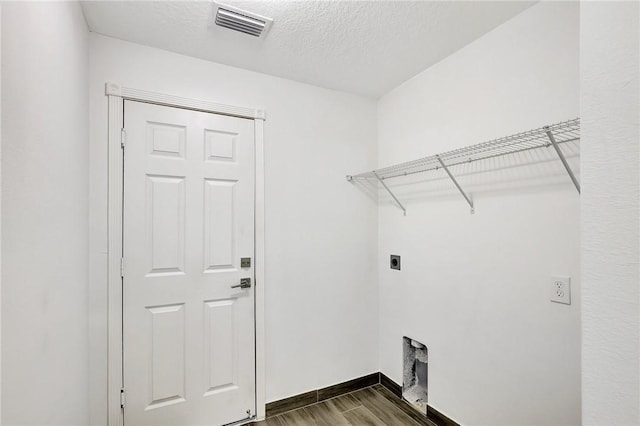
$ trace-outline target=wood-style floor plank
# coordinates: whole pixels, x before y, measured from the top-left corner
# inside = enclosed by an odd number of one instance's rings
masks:
[[[399,398],[392,392],[388,389],[381,385],[375,385],[371,388],[379,393],[388,400],[396,405],[397,409],[401,410],[415,421],[423,426],[437,426],[425,416],[420,414],[418,411],[413,408],[406,402]]]
[[[383,386],[378,384],[373,386],[290,411],[271,417],[264,421],[253,423],[257,426],[438,426],[434,422],[421,415],[405,402]]]
[[[338,411],[342,413],[353,409],[361,405],[351,394],[346,394],[324,401],[327,405],[334,408]]]
[[[304,408],[300,408],[277,416],[281,422],[278,426],[317,426],[317,423],[315,421]]]
[[[388,425],[405,425],[420,426],[420,424],[414,420],[397,407],[392,401],[390,401],[381,394],[372,388],[367,388],[354,392],[352,395],[366,408],[383,422]]]
[[[336,403],[326,401],[303,408],[313,419],[318,426],[326,426],[351,425],[342,414],[340,410],[336,408]]]
[[[349,411],[343,413],[343,415],[352,425],[357,426],[387,426],[369,410],[363,406],[359,406]]]
[[[276,416],[274,417],[268,418],[265,420],[257,422],[254,422],[253,425],[260,426],[287,426],[280,420],[280,416]]]

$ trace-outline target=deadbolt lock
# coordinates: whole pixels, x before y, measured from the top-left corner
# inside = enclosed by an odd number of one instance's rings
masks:
[[[251,258],[249,257],[243,257],[245,258],[241,258],[241,268],[247,268],[251,267]]]

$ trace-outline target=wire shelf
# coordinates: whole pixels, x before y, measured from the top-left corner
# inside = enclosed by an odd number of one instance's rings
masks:
[[[473,202],[463,190],[449,170],[449,167],[472,162],[553,146],[579,193],[581,188],[559,147],[563,144],[580,140],[580,118],[566,121],[482,143],[402,163],[354,175],[347,176],[347,180],[378,180],[390,194],[398,205],[406,212],[403,206],[385,184],[383,180],[437,170],[441,168],[445,170],[473,210]]]

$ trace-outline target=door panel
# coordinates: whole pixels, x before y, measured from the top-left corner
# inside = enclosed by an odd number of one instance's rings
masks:
[[[205,270],[211,272],[215,271],[234,270],[240,261],[236,256],[236,231],[234,221],[237,210],[235,191],[237,181],[206,179],[205,186],[204,214],[205,218],[204,229],[204,248]]]
[[[236,305],[234,299],[221,300],[205,302],[205,356],[208,381],[205,392],[208,394],[222,392],[237,388],[238,378],[238,362],[239,353],[238,342],[235,338],[235,323]]]
[[[167,405],[185,401],[185,329],[184,304],[172,305],[147,308],[150,317],[148,327],[150,331],[149,354],[148,362],[151,367],[148,393],[151,396],[147,408],[152,409]]]
[[[184,274],[185,254],[185,177],[146,175],[147,203],[146,221],[148,228],[146,235],[147,241],[147,253],[149,264],[149,271],[147,276],[174,274]]]
[[[253,278],[253,267],[241,268],[240,257],[254,257],[254,128],[252,120],[243,119],[130,101],[125,101],[125,125],[126,135],[124,185],[124,276],[123,280],[124,378],[126,393],[125,421],[126,425],[221,425],[247,418],[247,409],[255,413],[254,289],[230,288],[244,278]]]

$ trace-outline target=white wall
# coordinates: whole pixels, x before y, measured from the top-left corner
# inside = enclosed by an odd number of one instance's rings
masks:
[[[380,354],[381,371],[401,384],[401,339],[404,334],[425,343],[429,351],[429,404],[465,425],[564,425],[580,423],[580,341],[579,196],[551,150],[543,155],[523,154],[512,159],[489,161],[483,167],[494,171],[478,174],[479,164],[452,168],[475,200],[476,211],[474,215],[441,170],[433,183],[393,184],[408,209],[407,216],[382,197],[379,216]],[[539,3],[385,95],[378,104],[378,157],[380,166],[413,159],[570,119],[579,116],[579,9],[577,3]],[[550,276],[571,275],[573,303],[569,306],[549,302]],[[391,271],[388,266],[389,253],[402,255],[402,271]]]
[[[32,424],[85,425],[88,421],[88,202],[88,31],[78,3],[2,3],[2,247],[2,424]]]
[[[370,198],[345,180],[345,175],[373,167],[376,161],[375,101],[234,68],[97,35],[90,36],[91,158],[91,276],[92,422],[103,420],[106,383],[106,286],[105,282],[106,240],[106,136],[107,100],[104,94],[104,83],[108,81],[135,88],[241,106],[262,106],[268,111],[265,127],[266,175],[266,324],[267,402],[377,371],[377,278],[375,269],[377,208]]]
[[[582,366],[583,421],[585,425],[640,425],[640,243],[640,150],[639,61],[640,39],[640,8],[638,2],[585,2],[581,8],[581,103],[583,150],[581,156],[583,173],[582,218],[582,270],[583,274],[582,337]]]

